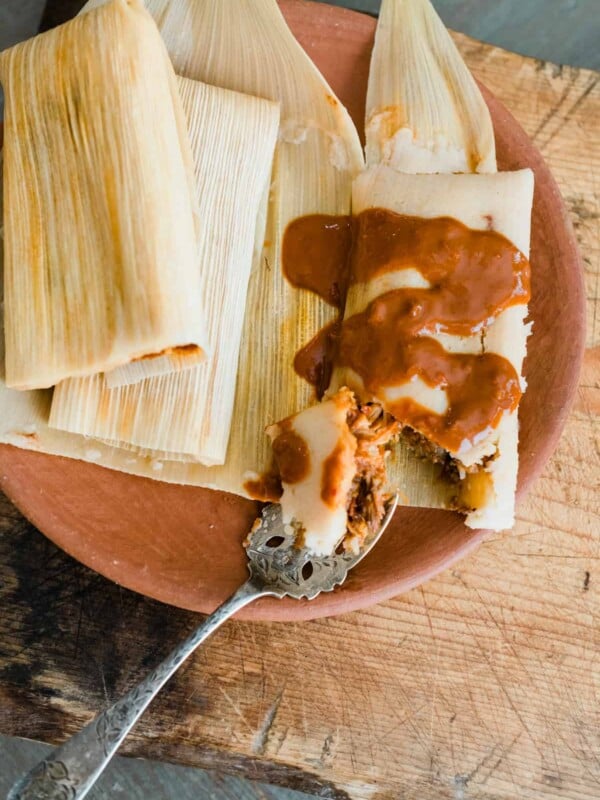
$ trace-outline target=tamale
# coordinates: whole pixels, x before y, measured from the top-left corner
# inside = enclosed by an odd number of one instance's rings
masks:
[[[367,166],[383,163],[409,173],[466,172],[496,172],[493,126],[482,95],[443,23],[428,0],[383,0],[377,26],[369,77],[365,123]]]
[[[206,478],[224,489],[243,492],[244,472],[265,470],[270,460],[268,445],[260,434],[266,423],[287,416],[311,402],[314,390],[293,372],[294,355],[325,324],[335,317],[336,310],[311,293],[294,290],[281,273],[281,238],[289,220],[307,213],[347,213],[350,208],[351,180],[364,165],[357,133],[346,111],[288,29],[274,0],[214,3],[204,0],[192,4],[179,0],[163,3],[156,19],[177,72],[187,77],[281,102],[281,121],[264,243],[257,252],[251,276],[241,348],[235,405],[226,466]]]
[[[190,145],[182,131],[180,102],[175,90],[174,74],[155,24],[139,0],[116,0],[3,53],[0,57],[0,77],[6,93],[4,160],[5,296],[6,384],[21,389],[51,386],[68,377],[100,372],[175,348],[185,347],[188,359],[198,361],[206,356],[207,342],[196,257],[196,223],[192,196],[193,177]]]
[[[439,476],[440,493],[432,499],[468,510],[467,525],[500,529],[513,525],[518,454],[517,454],[517,406],[503,409],[497,368],[489,379],[492,396],[488,403],[496,415],[488,427],[479,418],[487,396],[485,383],[488,373],[481,370],[503,363],[518,395],[526,387],[521,375],[529,326],[524,324],[527,315],[528,264],[533,173],[529,170],[488,175],[405,175],[385,166],[370,168],[353,183],[353,207],[359,226],[355,248],[353,281],[348,292],[344,326],[341,337],[340,360],[360,364],[359,351],[363,346],[371,362],[368,371],[361,377],[352,366],[338,366],[330,391],[347,384],[363,401],[379,401],[387,412],[409,427],[404,444],[397,446],[388,479],[415,503],[414,487],[431,485],[426,469],[415,463],[415,450],[429,460],[453,468],[453,474]],[[371,275],[361,280],[357,253],[369,231],[361,228],[361,213],[374,208],[381,250],[388,262],[377,264],[373,241],[369,246]],[[463,434],[453,409],[470,398],[452,398],[451,370],[461,370],[458,378],[471,394],[478,418],[472,436]],[[415,333],[404,344],[401,337],[394,346],[396,354],[392,359],[385,346],[377,353],[365,343],[373,333],[384,340],[400,336],[400,322],[408,322]],[[408,381],[397,364],[409,357],[406,351],[427,347],[435,361],[434,379],[427,377],[427,360],[419,355]],[[383,383],[374,393],[364,384],[379,357],[385,363]],[[387,249],[386,235],[381,222],[382,208],[393,218],[394,249]],[[352,354],[344,354],[352,339],[343,330],[360,321],[360,344]],[[424,306],[434,303],[434,325],[427,326]],[[474,240],[475,257],[467,250],[472,231],[484,232]],[[448,444],[452,425],[461,433],[455,444]],[[486,297],[501,297],[503,304],[493,305]],[[401,224],[408,233],[398,246]],[[424,243],[425,254],[419,258],[420,236]],[[446,280],[449,290],[435,296]],[[387,326],[394,326],[394,336],[386,337]],[[441,420],[437,435],[431,421]],[[429,258],[433,266],[427,274],[425,261]],[[482,304],[483,316],[472,318]],[[433,239],[425,238],[428,226]],[[450,279],[443,274],[448,264]]]
[[[270,101],[211,86],[179,77],[178,83],[189,130],[195,166],[197,203],[202,224],[199,243],[198,270],[201,277],[201,309],[206,309],[207,335],[212,356],[208,363],[113,389],[102,375],[64,381],[55,390],[50,418],[51,426],[120,444],[175,457],[187,456],[208,464],[221,464],[225,459],[235,392],[239,350],[257,222],[262,199],[268,189],[279,120],[278,105]],[[264,231],[264,209],[261,216]]]

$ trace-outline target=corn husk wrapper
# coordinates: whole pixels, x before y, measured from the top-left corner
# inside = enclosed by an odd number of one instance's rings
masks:
[[[322,326],[335,317],[335,311],[311,293],[292,288],[283,278],[280,262],[281,240],[288,221],[308,213],[344,214],[350,210],[352,180],[364,165],[358,135],[347,113],[287,27],[274,0],[200,1],[192,3],[173,0],[149,4],[165,41],[176,71],[183,76],[280,102],[281,121],[263,245],[252,266],[241,345],[236,394],[226,465],[211,467],[141,456],[88,438],[47,428],[49,401],[43,393],[26,394],[18,401],[0,384],[0,422],[0,441],[97,462],[112,468],[174,482],[194,484],[245,494],[244,482],[270,465],[270,449],[264,426],[290,415],[313,402],[313,390],[293,370],[293,356]]]
[[[383,0],[377,27],[370,68],[365,121],[367,166],[383,163],[407,173],[472,172],[496,172],[494,135],[491,119],[481,93],[444,25],[429,0]]]
[[[259,208],[268,189],[279,122],[279,106],[272,102],[179,77],[179,88],[187,118],[195,164],[197,203],[202,224],[198,259],[202,294],[201,308],[206,309],[208,340],[212,356],[208,363],[113,389],[103,375],[64,381],[55,389],[50,418],[50,426],[110,441],[127,448],[141,449],[155,456],[201,461],[208,464],[222,464],[225,459],[235,392],[240,344]],[[265,215],[262,209],[260,231],[264,231]]]
[[[138,0],[114,0],[102,8],[11,49],[0,55],[0,76],[6,92],[4,167],[5,217],[6,382],[15,388],[46,388],[67,377],[106,370],[174,347],[187,346],[189,363],[204,359],[208,347],[197,266],[191,155],[171,65],[152,19]]]

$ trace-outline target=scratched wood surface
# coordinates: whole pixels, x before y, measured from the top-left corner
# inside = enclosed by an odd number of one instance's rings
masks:
[[[223,770],[316,793],[321,797],[390,800],[553,798],[584,800],[600,797],[600,632],[595,622],[600,611],[600,140],[600,75],[525,59],[463,37],[456,38],[474,73],[505,102],[545,154],[562,188],[584,255],[588,302],[588,349],[576,403],[557,452],[521,509],[514,533],[492,538],[459,567],[405,596],[360,613],[300,625],[228,623],[179,674],[152,707],[123,749],[126,753]],[[2,498],[0,502],[0,733],[57,742],[75,731],[98,709],[132,684],[196,623],[194,615],[163,606],[116,587],[58,552]]]

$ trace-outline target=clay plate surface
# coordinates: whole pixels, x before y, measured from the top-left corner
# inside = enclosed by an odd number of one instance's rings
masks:
[[[1,446],[0,451],[0,485],[22,512],[51,540],[81,562],[122,585],[169,604],[209,613],[246,578],[245,557],[241,544],[255,516],[256,504],[232,495],[198,488],[176,486],[122,474],[91,464]],[[531,314],[535,324],[524,371],[529,385],[520,410],[521,426],[519,496],[523,495],[551,455],[560,435],[575,391],[583,351],[584,299],[581,267],[573,232],[557,187],[543,159],[513,117],[492,95],[485,93],[494,121],[500,170],[513,170],[529,166],[536,172],[531,258],[533,270]],[[475,549],[486,533],[467,529],[458,516],[446,511],[400,508],[381,543],[337,591],[322,595],[312,602],[266,599],[244,609],[241,618],[267,620],[299,620],[351,611],[390,598],[423,582]],[[376,21],[352,11],[295,0],[280,3],[290,26],[362,129],[369,60]]]

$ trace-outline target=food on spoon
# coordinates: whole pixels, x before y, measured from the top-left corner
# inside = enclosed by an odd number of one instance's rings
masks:
[[[156,458],[197,460],[205,464],[223,464],[226,455],[235,394],[240,346],[258,217],[264,226],[264,202],[268,191],[279,120],[279,109],[277,103],[178,77],[178,86],[187,120],[195,166],[195,195],[201,223],[197,260],[203,309],[208,311],[206,320],[211,356],[208,363],[139,381],[133,386],[112,387],[104,375],[64,380],[54,391],[49,423],[52,427],[105,440],[127,449],[140,450]]]
[[[385,457],[386,449],[397,434],[400,426],[377,404],[360,405],[350,390],[342,388],[334,396],[266,428],[272,443],[275,467],[263,484],[268,488],[262,499],[281,502],[284,523],[292,526],[296,534],[296,544],[318,555],[330,553],[342,542],[345,549],[356,552],[369,537],[376,533],[383,518],[387,499]],[[257,475],[253,489],[255,493],[263,478]]]
[[[19,389],[46,388],[68,377],[106,371],[139,358],[160,355],[168,360],[171,349],[188,364],[205,358],[208,347],[196,255],[192,159],[172,66],[153,20],[139,0],[116,0],[1,54],[0,76],[6,95],[4,139],[4,201],[6,384]]]

